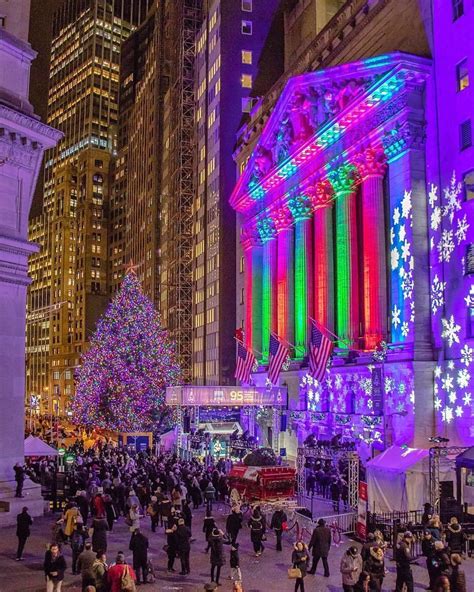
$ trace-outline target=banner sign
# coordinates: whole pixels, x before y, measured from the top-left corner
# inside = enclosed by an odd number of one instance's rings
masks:
[[[368,492],[367,483],[360,481],[359,484],[359,492],[358,511],[356,527],[356,533],[361,540],[365,542],[367,535],[367,514],[368,496]]]
[[[234,407],[245,406],[250,406],[287,407],[288,394],[286,387],[275,387],[268,389],[261,387],[248,387],[250,388],[231,386],[181,386],[177,387],[167,387],[166,392],[166,404],[172,406],[230,406]]]

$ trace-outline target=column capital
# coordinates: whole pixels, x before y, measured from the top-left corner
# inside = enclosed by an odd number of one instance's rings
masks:
[[[382,140],[384,151],[388,161],[395,159],[407,150],[411,148],[416,149],[423,149],[425,142],[426,135],[425,130],[425,125],[420,122],[404,121],[406,122],[398,123],[392,128],[385,131]]]
[[[258,227],[258,222],[257,225],[254,221],[250,221],[252,222],[245,223],[242,228],[241,241],[242,246],[245,251],[250,249],[255,246],[258,246],[262,244],[262,239],[261,239]]]
[[[315,181],[311,186],[307,188],[306,192],[309,196],[311,200],[312,205],[314,209],[318,209],[323,207],[332,206],[333,202],[334,192],[332,185],[328,179],[320,179]]]
[[[272,210],[272,216],[277,233],[292,226],[294,221],[293,218],[292,213],[288,205],[284,204]]]
[[[330,183],[336,195],[343,194],[347,194],[351,193],[355,190],[355,186],[358,180],[357,171],[356,167],[350,163],[346,163],[328,171],[327,176]]]
[[[303,193],[295,192],[289,197],[288,203],[288,207],[295,222],[297,221],[310,219],[313,211],[312,202],[310,196]]]
[[[256,225],[256,232],[258,236],[259,245],[267,242],[272,239],[276,236],[276,230],[274,222],[271,216],[267,215],[257,220]]]
[[[381,147],[370,147],[363,152],[357,155],[354,159],[354,164],[357,168],[359,174],[362,181],[366,178],[374,176],[383,177],[387,166],[387,160],[384,151]]]

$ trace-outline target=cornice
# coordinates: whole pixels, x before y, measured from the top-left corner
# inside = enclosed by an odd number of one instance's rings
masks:
[[[6,127],[10,132],[19,134],[27,137],[33,142],[35,141],[42,145],[43,148],[53,148],[63,136],[62,132],[51,127],[34,118],[14,110],[4,105],[0,105],[0,127]]]

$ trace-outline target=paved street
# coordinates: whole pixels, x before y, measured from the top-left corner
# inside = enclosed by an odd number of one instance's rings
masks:
[[[32,535],[27,544],[24,563],[14,561],[16,545],[15,528],[3,529],[0,534],[0,592],[23,592],[43,591],[42,559],[53,521],[50,516],[35,521]],[[278,554],[274,549],[274,539],[270,531],[264,554],[258,560],[252,555],[247,527],[239,535],[241,564],[246,592],[281,592],[293,590],[293,583],[288,580],[286,571],[289,566],[291,551],[291,542],[289,538],[284,542],[284,551]],[[204,553],[203,535],[201,531],[203,512],[198,510],[195,514],[195,524],[193,532],[197,540],[193,543],[191,557],[191,575],[186,577],[176,575],[170,576],[165,569],[165,555],[162,549],[165,542],[162,530],[154,535],[150,531],[148,520],[143,521],[143,532],[149,537],[151,550],[150,554],[158,577],[157,583],[142,588],[151,592],[180,591],[201,591],[205,583],[209,581],[209,556]],[[342,590],[339,568],[340,557],[350,542],[346,541],[338,548],[333,548],[330,558],[331,578],[325,579],[322,575],[308,576],[305,581],[306,590],[312,592],[338,592]],[[118,550],[126,551],[127,560],[131,560],[131,554],[128,550],[129,534],[122,518],[109,538],[108,560],[111,564]],[[68,568],[64,588],[75,592],[80,590],[80,579],[70,574],[71,558],[70,548],[66,546],[64,551],[68,564]],[[421,590],[427,586],[426,569],[414,566],[416,589]],[[387,565],[390,572],[385,581],[384,592],[394,590],[394,564],[388,560]],[[474,582],[474,559],[469,559],[464,564],[467,574],[467,582]],[[231,591],[228,563],[223,569],[222,591]],[[221,527],[224,522],[224,512],[218,510],[214,513],[218,517]],[[228,547],[224,548],[228,558]]]

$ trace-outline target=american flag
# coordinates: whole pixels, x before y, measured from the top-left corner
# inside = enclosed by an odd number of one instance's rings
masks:
[[[272,384],[276,384],[282,367],[289,353],[288,349],[275,334],[271,333],[270,335],[269,352],[269,356],[268,379]]]
[[[243,343],[239,341],[237,351],[237,361],[235,373],[235,378],[240,381],[246,383],[250,383],[250,374],[254,364],[256,360],[254,355],[251,350],[247,349],[243,344]]]
[[[333,342],[319,330],[314,320],[311,320],[311,331],[309,351],[309,374],[319,382],[323,379],[327,368],[327,364],[332,352],[333,346]]]

